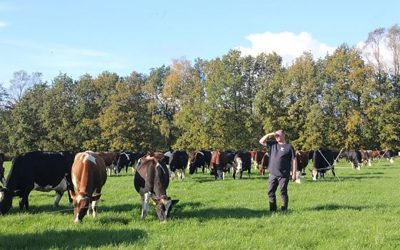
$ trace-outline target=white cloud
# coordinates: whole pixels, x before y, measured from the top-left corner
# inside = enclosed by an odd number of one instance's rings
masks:
[[[3,21],[0,21],[0,28],[2,28],[8,26],[8,23]]]
[[[265,32],[266,33],[250,34],[245,38],[251,42],[251,47],[238,46],[238,49],[245,55],[257,55],[263,52],[268,54],[269,53],[275,52],[283,58],[283,63],[288,64],[292,63],[294,59],[302,55],[304,52],[309,51],[313,54],[314,58],[318,58],[325,57],[328,53],[331,54],[336,48],[318,41],[311,36],[311,34],[304,32],[297,34],[290,32],[283,32],[279,33]]]

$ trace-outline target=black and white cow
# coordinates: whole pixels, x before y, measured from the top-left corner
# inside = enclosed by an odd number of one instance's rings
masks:
[[[233,178],[236,179],[236,174],[239,173],[239,179],[242,179],[242,175],[244,171],[248,171],[249,178],[250,178],[251,172],[251,156],[250,152],[237,152],[234,157],[233,172]]]
[[[369,151],[371,150],[360,150],[361,156],[361,161],[364,166],[364,164],[367,165],[367,163],[370,168],[372,165],[371,161],[372,159],[372,152],[370,153]]]
[[[175,176],[176,175],[179,179],[183,180],[185,177],[185,168],[187,167],[188,163],[188,155],[186,151],[168,151],[168,152],[164,154],[164,158],[162,160],[168,167],[171,171],[171,175]]]
[[[125,168],[127,174],[127,172],[129,167],[132,167],[132,171],[133,170],[133,166],[140,158],[144,156],[144,153],[140,152],[123,152],[119,154],[119,155],[117,163],[115,166],[115,173],[119,174],[122,169]]]
[[[189,174],[193,174],[198,171],[197,170],[198,168],[202,168],[202,172],[203,174],[208,171],[210,170],[210,166],[212,154],[211,151],[203,150],[201,150],[194,153],[192,158],[189,164]]]
[[[142,206],[141,219],[145,219],[148,213],[150,199],[155,203],[157,216],[161,222],[166,222],[168,216],[172,208],[179,200],[173,200],[167,196],[167,190],[169,183],[169,172],[166,164],[162,162],[163,155],[156,153],[151,155],[141,158],[140,164],[136,167],[136,171],[134,177],[134,186],[136,191],[140,194],[142,201]]]
[[[362,155],[360,151],[358,150],[346,150],[341,153],[341,157],[344,157],[347,161],[351,163],[352,168],[355,169],[359,170],[361,169],[362,161]]]
[[[319,177],[324,178],[324,173],[325,175],[326,171],[331,170],[333,175],[336,176],[334,169],[334,162],[335,160],[333,150],[321,148],[313,152],[313,165],[312,176],[314,181],[316,181]]]
[[[70,152],[41,152],[37,151],[23,154],[18,156],[13,160],[11,168],[5,183],[5,187],[0,190],[0,211],[2,215],[6,213],[10,210],[12,203],[13,196],[19,196],[21,199],[19,203],[20,210],[29,208],[28,196],[32,190],[45,191],[56,190],[56,198],[53,206],[58,206],[60,200],[63,194],[67,189],[71,190],[72,186],[71,181],[71,169],[74,158],[74,153]],[[70,198],[70,203],[72,202],[71,197]]]
[[[388,150],[384,151],[381,155],[381,157],[383,157],[390,161],[391,164],[395,163],[394,162],[394,157],[396,156],[396,152],[393,150]]]

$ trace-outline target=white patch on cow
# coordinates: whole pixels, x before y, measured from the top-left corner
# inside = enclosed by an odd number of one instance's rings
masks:
[[[0,201],[2,201],[4,197],[4,192],[2,191],[0,191]]]
[[[149,202],[151,194],[152,193],[148,192],[144,194],[144,197],[142,203],[142,211],[141,218],[142,220],[146,218],[149,208]]]
[[[241,158],[237,158],[235,159],[236,167],[237,171],[241,171],[242,169],[242,165],[243,163]]]
[[[94,164],[98,164],[96,163],[96,159],[92,154],[88,153],[87,153],[87,160],[88,160],[94,163]]]
[[[164,156],[166,156],[170,158],[172,157],[172,152],[170,151],[166,151],[168,152],[164,153]]]
[[[95,200],[97,201],[92,201],[91,207],[93,212],[92,211],[93,215],[93,218],[97,217],[96,216],[96,204],[97,204],[99,200]]]

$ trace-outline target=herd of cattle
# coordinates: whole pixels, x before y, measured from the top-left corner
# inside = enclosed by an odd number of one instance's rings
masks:
[[[230,152],[199,150],[190,155],[185,151],[174,151],[150,153],[128,152],[94,152],[90,151],[75,153],[67,151],[59,152],[30,152],[16,156],[13,161],[8,175],[5,179],[3,164],[5,155],[0,153],[0,181],[3,185],[0,190],[0,214],[6,214],[12,206],[12,199],[16,196],[20,196],[19,209],[29,209],[28,196],[32,190],[45,191],[55,190],[57,195],[53,206],[57,207],[64,192],[68,191],[69,200],[74,206],[74,222],[82,221],[83,217],[91,211],[94,218],[96,214],[96,204],[101,195],[101,191],[109,174],[119,174],[123,168],[127,173],[130,166],[134,171],[134,188],[140,194],[142,201],[142,209],[141,218],[144,219],[148,213],[150,200],[155,204],[157,215],[161,222],[165,222],[169,213],[178,200],[173,200],[166,195],[170,179],[175,176],[181,179],[185,178],[185,169],[189,168],[189,173],[193,174],[200,170],[204,173],[210,173],[217,180],[223,180],[227,172],[232,172],[232,177],[241,179],[244,171],[250,176],[252,167],[257,169],[260,175],[264,175],[268,167],[269,157],[267,151],[246,151]],[[306,167],[311,159],[313,163],[312,172],[313,181],[323,176],[329,169],[335,177],[335,164],[341,157],[349,161],[354,169],[359,169],[364,164],[371,165],[372,160],[386,158],[392,162],[396,152],[390,149],[384,152],[376,150],[361,150],[337,151],[326,149],[319,149],[315,151],[296,151],[298,181],[305,173]]]

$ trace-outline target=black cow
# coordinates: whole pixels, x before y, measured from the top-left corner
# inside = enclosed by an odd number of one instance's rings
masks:
[[[29,210],[28,196],[33,189],[40,191],[45,191],[56,190],[56,198],[53,206],[58,206],[60,200],[65,190],[72,190],[71,173],[71,169],[74,158],[74,153],[70,152],[41,152],[37,151],[23,154],[18,156],[13,160],[11,168],[5,183],[5,187],[0,190],[0,212],[3,214],[7,213],[11,207],[13,197],[18,195],[21,199],[19,205],[21,211],[24,207]],[[70,203],[72,202],[71,197],[69,197]]]
[[[202,172],[203,174],[208,170],[210,170],[211,157],[212,157],[211,151],[204,150],[200,150],[200,151],[194,153],[189,165],[189,174],[193,174],[198,171],[197,170],[198,168],[202,168]]]
[[[333,175],[336,176],[334,169],[334,160],[335,160],[333,151],[328,149],[321,148],[315,151],[314,150],[313,159],[313,168],[312,172],[313,180],[316,181],[319,177],[324,178],[324,174],[325,174],[327,170],[331,170]]]
[[[118,175],[125,166],[126,174],[128,170],[128,167],[133,167],[133,166],[140,158],[144,156],[144,153],[140,152],[123,152],[119,154],[119,155],[117,163],[115,166],[114,172]]]
[[[233,178],[236,179],[236,174],[239,173],[239,179],[242,179],[242,176],[243,172],[247,170],[248,172],[249,177],[250,179],[251,171],[251,153],[249,152],[237,152],[234,157],[233,172]]]
[[[362,159],[362,155],[360,151],[356,150],[345,150],[347,151],[343,151],[340,156],[345,158],[347,161],[351,163],[353,169],[361,170]]]
[[[172,200],[168,197],[166,192],[169,184],[169,173],[165,163],[162,161],[163,155],[157,153],[141,158],[140,164],[136,167],[136,171],[134,177],[134,186],[136,191],[141,195],[142,203],[142,208],[141,219],[145,219],[147,215],[149,208],[148,204],[150,200],[154,201],[156,208],[156,212],[160,221],[165,222],[174,204],[175,204],[180,200]]]
[[[174,151],[172,152],[168,151],[168,152],[164,154],[163,163],[164,163],[168,166],[170,170],[173,175],[177,175],[182,181],[185,177],[185,168],[187,167],[188,163],[188,155],[186,151]]]

